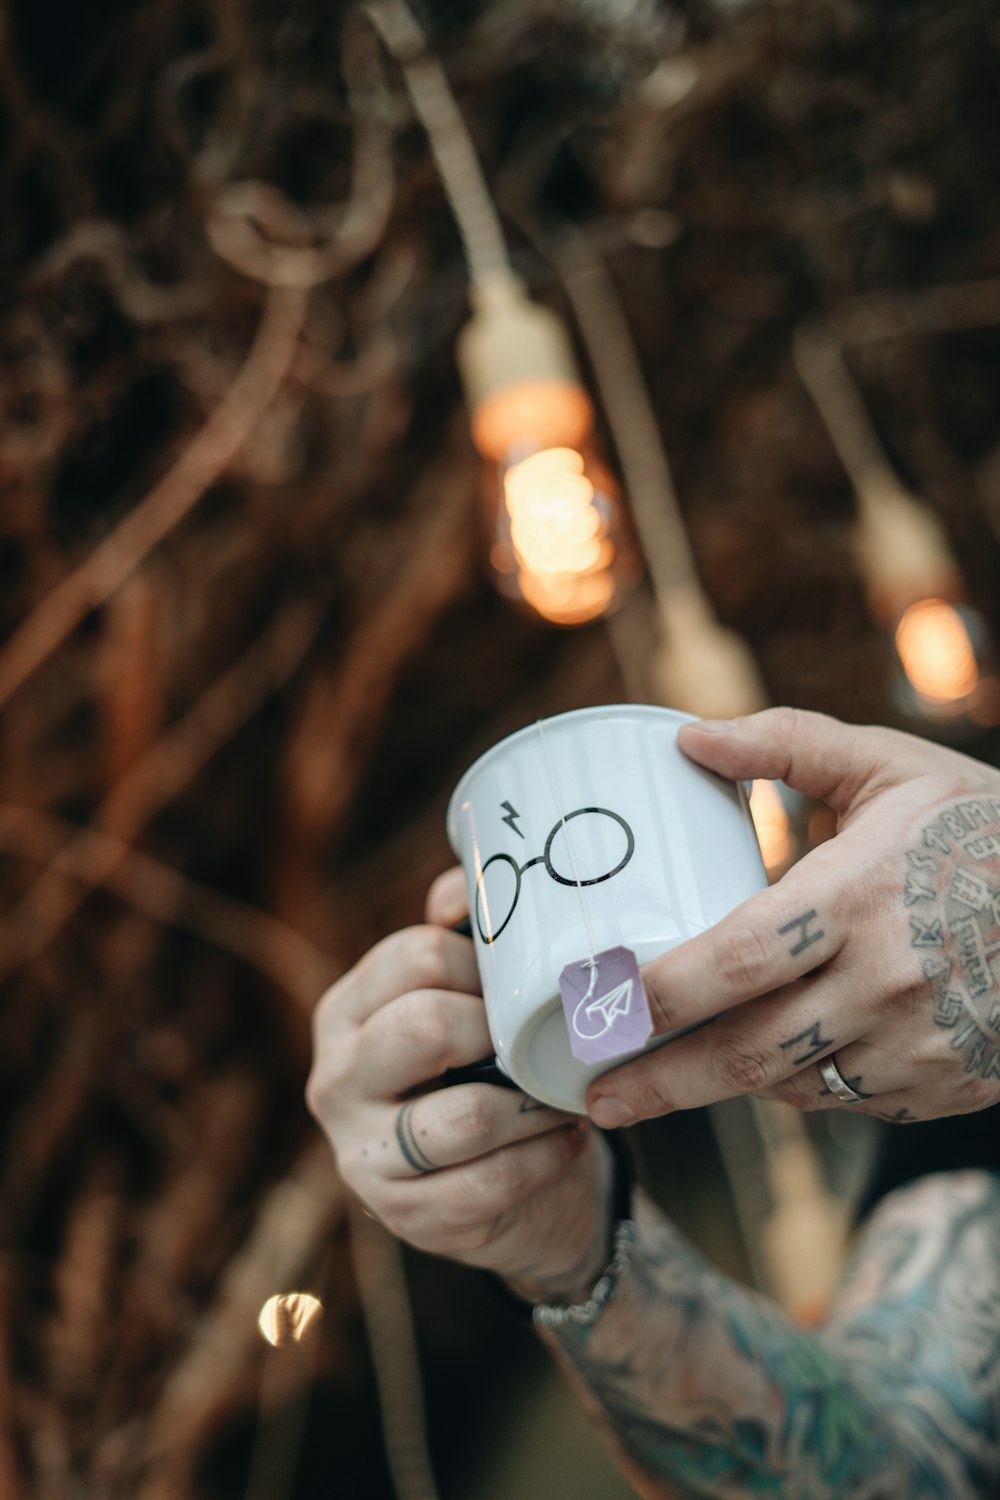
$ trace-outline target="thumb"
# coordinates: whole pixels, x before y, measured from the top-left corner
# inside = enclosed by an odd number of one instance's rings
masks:
[[[848,810],[862,791],[897,784],[916,771],[910,737],[879,727],[849,725],[826,715],[780,706],[730,721],[704,721],[686,725],[678,732],[678,745],[691,760],[731,780],[755,778],[782,779],[793,789],[829,804],[839,813]]]

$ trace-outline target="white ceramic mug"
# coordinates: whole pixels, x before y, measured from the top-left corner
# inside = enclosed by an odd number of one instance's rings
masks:
[[[710,926],[767,883],[744,789],[693,764],[676,747],[676,730],[693,716],[647,705],[609,705],[566,713],[525,727],[483,754],[462,777],[451,798],[447,816],[448,837],[465,870],[473,933],[491,1035],[500,1067],[527,1093],[561,1109],[582,1113],[589,1080],[637,1052],[600,1064],[581,1063],[572,1053],[558,984],[564,966],[618,945],[632,949],[640,965]]]

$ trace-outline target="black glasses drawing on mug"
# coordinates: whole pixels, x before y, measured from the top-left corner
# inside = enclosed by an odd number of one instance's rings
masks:
[[[520,863],[508,852],[497,852],[484,862],[477,880],[475,919],[480,938],[487,945],[494,943],[510,922],[520,897],[523,877],[532,868],[541,865],[552,880],[560,885],[571,887],[593,886],[608,881],[621,872],[631,859],[635,848],[635,837],[625,818],[610,809],[587,805],[559,818],[547,836],[542,853]],[[624,853],[620,844],[615,853],[621,855],[611,867],[595,874],[588,871],[585,878],[574,867],[575,846],[570,842],[569,823],[584,818],[610,820],[616,831],[616,842],[624,835]],[[503,820],[521,839],[525,836],[517,824],[519,815],[508,801],[500,805],[509,813]],[[602,833],[609,828],[605,822]]]

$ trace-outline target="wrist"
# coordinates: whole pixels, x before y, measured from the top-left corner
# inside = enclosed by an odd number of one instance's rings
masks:
[[[504,1277],[507,1287],[521,1304],[561,1307],[577,1307],[588,1303],[597,1285],[601,1282],[620,1249],[618,1229],[631,1215],[632,1167],[628,1152],[620,1133],[597,1132],[594,1147],[599,1152],[600,1175],[596,1198],[600,1206],[582,1251],[549,1268],[537,1266]]]
[[[548,1270],[535,1269],[504,1278],[508,1288],[519,1300],[527,1304],[554,1303],[574,1303],[584,1300],[607,1263],[609,1241],[611,1234],[610,1213],[606,1207],[599,1217],[598,1224],[581,1254],[565,1265]]]

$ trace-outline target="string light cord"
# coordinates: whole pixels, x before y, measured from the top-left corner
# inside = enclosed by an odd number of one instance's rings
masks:
[[[711,717],[730,717],[766,707],[767,695],[752,653],[738,633],[720,624],[700,582],[676,492],[666,447],[651,403],[632,334],[613,280],[596,248],[576,226],[563,226],[550,254],[569,297],[588,356],[631,503],[631,511],[659,614],[663,641],[655,671],[654,695],[677,707]],[[633,675],[618,644],[619,631],[613,626],[609,634],[627,680]]]
[[[876,494],[895,494],[911,500],[888,461],[859,391],[846,366],[840,344],[824,322],[810,321],[799,325],[793,336],[792,351],[796,370],[812,399],[861,505],[866,506]]]
[[[858,515],[856,539],[858,559],[875,616],[892,625],[901,608],[920,597],[959,596],[963,592],[960,572],[944,527],[930,507],[906,489],[887,457],[857,385],[847,367],[840,343],[827,322],[809,321],[800,325],[793,336],[792,350],[795,367],[816,408],[855,493]]]
[[[373,0],[364,9],[388,51],[400,65],[413,108],[427,136],[429,146],[462,243],[469,278],[474,287],[484,286],[500,278],[514,278],[503,231],[472,140],[442,65],[428,44],[428,38],[404,0]]]
[[[425,1407],[411,1300],[399,1243],[357,1204],[349,1200],[347,1221],[358,1296],[366,1329],[379,1398],[385,1450],[398,1500],[439,1500],[427,1443]]]
[[[828,315],[828,324],[842,347],[860,345],[921,334],[928,335],[995,326],[1000,323],[1000,278],[984,278],[971,281],[928,286],[911,294],[871,293],[844,298]]]
[[[606,265],[583,234],[575,228],[563,228],[554,251],[557,265],[585,344],[617,454],[654,593],[660,598],[680,588],[702,591],[679,503],[669,460],[623,308]]]

